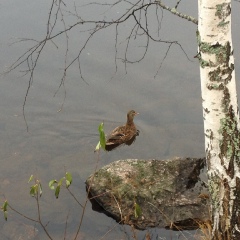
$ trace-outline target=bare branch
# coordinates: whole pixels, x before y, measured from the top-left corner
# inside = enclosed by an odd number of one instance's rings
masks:
[[[176,10],[181,0],[178,0],[175,8],[171,8],[163,4],[161,0],[150,1],[149,3],[145,3],[145,0],[136,0],[136,2],[125,0],[117,0],[112,3],[104,3],[92,2],[80,7],[95,5],[105,7],[107,7],[107,10],[104,9],[104,14],[123,3],[127,4],[124,13],[114,19],[109,20],[105,20],[105,15],[102,19],[96,20],[85,20],[79,13],[76,5],[74,2],[73,12],[65,9],[66,5],[62,0],[52,0],[50,6],[48,15],[46,32],[44,38],[38,41],[38,40],[27,38],[20,39],[18,42],[31,41],[35,44],[17,58],[8,69],[5,73],[8,73],[26,64],[27,68],[23,71],[25,75],[29,74],[29,80],[23,104],[23,114],[27,129],[28,131],[28,126],[25,114],[25,109],[28,95],[33,82],[34,72],[36,68],[43,50],[48,42],[52,43],[57,48],[59,47],[53,41],[64,34],[65,36],[66,46],[64,60],[63,74],[58,88],[54,95],[54,97],[62,86],[64,89],[64,99],[59,111],[62,110],[66,97],[65,81],[66,81],[68,69],[76,62],[78,66],[80,76],[83,81],[88,84],[82,73],[81,60],[82,53],[86,48],[90,41],[95,35],[98,32],[108,28],[115,27],[115,75],[118,69],[117,64],[117,59],[121,59],[124,63],[126,72],[127,72],[127,64],[137,63],[143,60],[147,53],[150,41],[168,44],[168,48],[157,72],[157,74],[172,45],[178,45],[189,60],[188,56],[180,44],[176,41],[170,41],[161,39],[160,36],[161,23],[163,18],[163,9],[168,11],[182,18],[197,24],[197,20],[194,18],[181,13]],[[84,32],[88,35],[82,46],[79,49],[76,55],[71,59],[69,59],[69,32],[77,27],[81,28],[86,25],[89,29],[80,29],[80,32]],[[124,53],[124,59],[118,58],[118,29],[121,24],[133,20],[135,22],[126,40],[126,45]],[[144,37],[144,50],[138,59],[130,60],[128,55],[130,46],[130,42],[140,38]],[[154,8],[158,25],[156,32],[158,37],[156,38],[149,30],[150,26],[149,17],[152,13],[152,7],[156,7]],[[76,22],[67,26],[64,13],[66,13],[76,18]],[[60,31],[55,31],[58,22],[61,22],[63,27]],[[158,12],[160,8],[162,12],[160,20]]]
[[[164,9],[169,11],[173,14],[178,16],[182,18],[192,22],[196,24],[198,24],[198,20],[191,16],[181,13],[176,10],[176,8],[172,8],[165,5],[160,1],[162,0],[156,0],[155,2]]]

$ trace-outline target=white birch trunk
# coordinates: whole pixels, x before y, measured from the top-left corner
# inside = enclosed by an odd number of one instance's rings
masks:
[[[209,189],[211,197],[211,204],[213,227],[213,239],[240,239],[240,170],[240,149],[239,116],[235,80],[235,76],[233,52],[231,33],[231,0],[199,0],[199,11],[198,36],[199,52],[198,56],[200,63],[201,87],[202,93],[206,156],[208,169]]]

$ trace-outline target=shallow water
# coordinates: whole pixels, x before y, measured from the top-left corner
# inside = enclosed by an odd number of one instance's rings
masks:
[[[53,193],[48,187],[49,180],[62,178],[66,170],[73,174],[72,190],[80,202],[84,203],[86,196],[84,180],[96,169],[96,164],[101,167],[115,160],[128,158],[149,159],[164,159],[176,156],[197,157],[204,157],[204,142],[198,62],[194,57],[197,51],[195,35],[196,26],[188,22],[181,21],[177,18],[169,18],[169,14],[164,12],[164,20],[161,32],[164,39],[180,41],[191,61],[189,61],[178,47],[174,46],[171,50],[156,78],[154,78],[167,49],[166,45],[153,43],[144,61],[138,64],[127,66],[127,75],[122,62],[118,60],[118,70],[115,75],[114,53],[114,34],[111,29],[105,33],[97,35],[97,38],[92,40],[82,57],[82,66],[84,78],[87,84],[80,78],[78,67],[74,64],[69,70],[65,84],[66,96],[64,101],[64,88],[60,89],[54,98],[62,77],[64,38],[56,41],[59,47],[59,52],[54,45],[49,44],[43,54],[35,73],[33,84],[28,95],[25,114],[29,129],[27,133],[22,111],[22,107],[28,84],[28,77],[19,77],[23,74],[17,71],[0,78],[0,154],[1,162],[0,189],[1,203],[6,198],[17,210],[36,218],[36,202],[29,194],[29,186],[27,182],[31,173],[41,180],[44,192],[40,202],[45,223],[49,221],[48,228],[55,239],[63,239],[65,223],[68,215],[68,240],[75,234],[81,210],[65,190],[60,193],[60,199],[56,200]],[[3,69],[28,48],[26,43],[8,46],[17,37],[41,38],[44,34],[49,4],[45,1],[34,3],[28,0],[14,1],[8,0],[1,3],[0,15],[2,35],[0,39],[1,53],[0,63]],[[141,134],[132,146],[125,146],[108,153],[100,152],[100,160],[94,150],[98,140],[98,125],[104,120],[106,133],[126,120],[126,112],[132,108],[140,113],[134,120]],[[120,226],[109,217],[93,211],[88,203],[79,239],[131,239],[132,233],[129,226]],[[159,229],[151,229],[152,239],[181,239],[181,233],[169,232]],[[70,57],[74,56],[80,40],[76,32],[71,33],[71,44]],[[9,219],[21,223],[22,219],[9,211]],[[188,11],[192,9],[196,17],[197,7],[192,1],[188,5]],[[39,231],[39,239],[45,239],[45,235],[39,226],[35,226]],[[189,240],[193,236],[194,232],[184,232]],[[238,44],[235,48],[239,53],[239,35],[234,40]],[[138,238],[142,239],[145,232],[137,231]],[[0,217],[0,227],[6,223]],[[64,104],[62,111],[58,112],[63,102]],[[133,59],[138,54],[133,51]],[[26,224],[35,225],[27,220]],[[240,67],[236,67],[238,76]],[[236,63],[240,60],[237,54]]]

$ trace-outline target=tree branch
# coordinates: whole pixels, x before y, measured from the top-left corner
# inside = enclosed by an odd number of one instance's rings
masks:
[[[156,3],[161,7],[166,10],[170,11],[171,13],[180,17],[189,21],[193,22],[193,23],[198,25],[198,20],[191,16],[178,12],[175,7],[173,8],[167,6],[162,3],[161,0],[156,0],[155,3]]]

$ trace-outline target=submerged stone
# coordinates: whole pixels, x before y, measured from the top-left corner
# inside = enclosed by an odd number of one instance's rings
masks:
[[[5,239],[6,236],[6,239],[17,240],[23,240],[21,239],[28,240],[32,240],[37,238],[38,233],[38,229],[31,225],[28,225],[24,223],[12,221],[8,222],[6,222],[3,226],[2,232],[5,237],[0,239]]]
[[[162,227],[171,226],[175,222],[183,221],[187,219],[197,219],[200,221],[204,221],[209,218],[208,203],[207,197],[208,191],[205,184],[206,178],[205,159],[189,158],[177,158],[165,160],[141,160],[135,159],[119,160],[105,166],[90,176],[86,181],[87,188],[91,196],[106,212],[109,215],[121,223],[132,225],[139,229],[145,229],[149,227]]]

